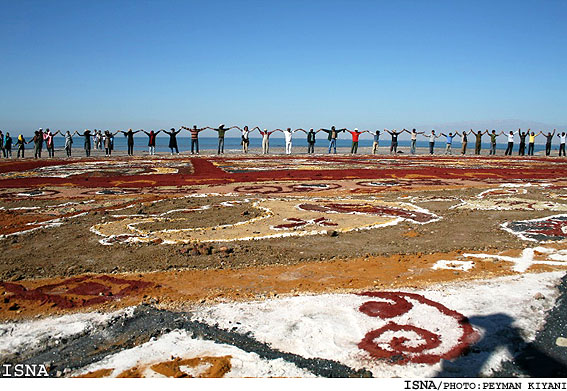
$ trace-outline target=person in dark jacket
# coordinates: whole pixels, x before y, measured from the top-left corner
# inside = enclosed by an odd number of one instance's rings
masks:
[[[169,147],[171,151],[171,155],[173,155],[175,149],[176,154],[179,154],[178,146],[176,137],[178,133],[182,130],[181,128],[176,131],[174,128],[171,128],[169,132],[165,130],[162,131],[170,136],[169,145]]]

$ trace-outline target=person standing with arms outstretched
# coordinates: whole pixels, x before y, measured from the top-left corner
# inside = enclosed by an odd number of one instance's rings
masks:
[[[317,131],[323,131],[327,133],[328,135],[329,146],[328,151],[329,155],[331,152],[332,147],[334,151],[334,154],[336,154],[336,144],[338,136],[339,133],[342,132],[346,131],[346,128],[341,129],[337,130],[334,125],[333,127],[332,125],[331,129],[324,129],[322,128]]]
[[[47,128],[45,133],[43,134],[43,138],[45,141],[48,152],[48,157],[53,158],[54,156],[54,136],[61,132],[58,130],[57,132],[53,133],[51,132],[49,128]]]
[[[39,128],[39,130],[35,132],[33,139],[34,145],[34,158],[41,158],[41,155],[43,147],[44,135],[43,128]]]
[[[87,157],[89,157],[91,152],[91,132],[89,129],[85,129],[84,133],[82,134],[77,131],[73,133],[76,134],[82,137],[84,137],[84,146],[85,152]]]
[[[149,131],[151,132],[147,132],[144,130],[141,131],[144,133],[149,137],[148,142],[148,146],[149,154],[151,155],[155,155],[156,138],[157,136],[162,130],[157,131],[159,132],[154,132],[154,130]]]
[[[460,135],[458,131],[454,134],[450,133],[447,135],[443,133],[441,133],[441,136],[445,136],[446,138],[446,146],[445,155],[449,154],[450,156],[452,153],[452,143],[453,139],[456,135]]]
[[[72,136],[70,132],[71,131],[66,131],[65,136],[64,134],[65,141],[64,148],[66,152],[67,157],[71,157],[72,149],[72,142],[73,144]]]
[[[241,131],[241,142],[243,150],[243,153],[248,153],[250,139],[249,141],[249,135],[251,131],[249,130],[248,126],[244,126],[243,130],[237,126],[234,127]],[[251,130],[253,131],[258,127],[256,127]]]
[[[310,154],[314,153],[314,150],[316,133],[312,127],[308,132],[303,129],[299,128],[295,130],[298,131],[303,131],[307,136],[307,140],[308,146],[307,153]]]
[[[36,131],[35,132],[33,139],[32,138],[34,145],[34,159],[41,158],[42,147],[43,141],[43,131],[41,127],[40,130]]]
[[[373,135],[373,139],[372,154],[376,154],[377,150],[378,152],[379,145],[380,131],[378,130],[377,129]]]
[[[562,134],[558,134],[558,137],[560,137],[559,156],[566,156],[565,152],[566,134],[565,132],[560,133]]]
[[[199,143],[198,136],[200,132],[204,130],[203,128],[199,129],[196,125],[193,125],[193,128],[189,128],[182,126],[181,128],[189,131],[191,136],[191,154],[195,154],[193,153],[199,154]]]
[[[513,131],[510,131],[508,135],[508,144],[507,148],[505,152],[505,156],[511,156],[512,154],[514,142],[514,135]],[[504,135],[504,132],[501,132],[502,135]]]
[[[489,135],[491,139],[491,145],[489,155],[496,155],[496,150],[497,140],[496,140],[498,135],[494,129],[493,128],[492,133],[489,133]]]
[[[118,131],[120,132],[124,134],[124,135],[127,139],[127,151],[128,156],[133,156],[134,154],[134,134],[135,134],[141,131],[142,130],[133,131],[131,128],[127,130],[129,131]]]
[[[287,128],[284,130],[279,130],[283,132],[285,141],[285,153],[289,155],[292,151],[292,133],[299,129],[292,131],[291,128]]]
[[[429,138],[429,151],[430,155],[433,155],[434,153],[435,139],[441,136],[439,136],[435,134],[435,130],[432,130],[430,134],[425,136]]]
[[[462,155],[466,155],[468,140],[467,134],[470,132],[463,131],[462,136],[462,146],[461,153]]]
[[[480,155],[481,151],[482,143],[482,137],[484,134],[488,134],[488,128],[485,132],[477,131],[479,132],[474,132],[471,128],[469,132],[475,135],[475,155]]]
[[[313,128],[310,128],[309,132],[306,132],[307,138],[308,148],[307,153],[309,154],[313,154],[316,140],[316,133]]]
[[[270,135],[276,131],[278,131],[278,129],[270,131],[266,129],[262,130],[264,131],[260,130],[259,131],[262,136],[262,154],[268,154],[269,152],[269,139]]]
[[[405,129],[402,131],[398,132],[397,133],[395,129],[392,131],[390,131],[386,129],[383,130],[391,135],[391,139],[390,154],[395,153],[393,154],[397,154],[398,140],[398,136],[402,133],[406,131]]]
[[[169,140],[168,148],[169,146],[171,153],[172,156],[174,153],[175,149],[175,153],[179,155],[179,152],[178,145],[176,137],[177,135],[182,129],[180,127],[176,132],[175,128],[170,128],[170,132],[163,129],[159,130],[169,135],[170,139]]]
[[[112,148],[112,138],[113,136],[111,132],[107,129],[104,134],[103,144],[104,146],[105,151],[105,155],[106,157],[110,157],[111,156]]]
[[[424,132],[417,132],[415,128],[414,128],[410,134],[410,153],[413,155],[415,155],[416,151],[416,147],[417,137],[418,134],[424,134]]]
[[[545,135],[546,139],[546,156],[550,156],[552,145],[552,139],[556,132],[556,129],[554,129],[553,133],[549,132],[547,133],[549,134]]]
[[[536,136],[535,132],[532,131],[529,136],[528,150],[527,155],[529,156],[533,156],[534,154],[535,138],[539,135],[543,133],[541,132],[539,132]]]
[[[529,128],[527,132],[521,132],[521,129],[519,129],[518,132],[520,139],[518,154],[520,156],[524,156],[525,154],[526,141],[526,137],[528,136],[530,130]]]
[[[220,124],[218,128],[205,127],[204,129],[210,129],[216,131],[218,134],[218,150],[217,154],[224,154],[224,140],[226,131],[227,131],[233,128],[235,126],[226,129],[224,124]]]
[[[352,139],[351,154],[356,154],[358,149],[359,137],[362,133],[366,133],[369,131],[365,131],[359,132],[357,127],[352,131],[351,131],[347,129],[346,131],[348,132],[352,135]]]

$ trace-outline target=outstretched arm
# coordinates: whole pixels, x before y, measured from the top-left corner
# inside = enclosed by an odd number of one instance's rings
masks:
[[[556,131],[556,129],[555,128],[553,132],[552,135],[552,136],[555,135]]]

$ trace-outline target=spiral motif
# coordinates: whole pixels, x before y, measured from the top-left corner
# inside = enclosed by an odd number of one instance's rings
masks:
[[[465,352],[469,345],[475,342],[478,336],[465,316],[442,305],[417,294],[398,292],[365,292],[360,295],[383,299],[385,301],[369,301],[362,304],[358,309],[363,313],[369,316],[390,319],[408,313],[414,306],[408,299],[414,300],[421,304],[433,307],[442,314],[456,320],[461,332],[456,344],[441,353],[432,351],[440,347],[443,341],[442,335],[411,324],[399,324],[393,321],[380,328],[368,332],[358,345],[360,349],[367,351],[371,357],[378,359],[388,359],[397,364],[403,364],[408,362],[433,364],[438,362],[442,359],[453,359]],[[399,336],[394,335],[399,332]]]

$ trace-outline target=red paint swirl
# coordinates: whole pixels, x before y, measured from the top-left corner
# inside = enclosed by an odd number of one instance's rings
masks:
[[[391,318],[408,313],[414,306],[408,299],[433,307],[442,314],[456,319],[462,333],[455,345],[443,353],[432,353],[431,351],[441,345],[442,335],[414,325],[391,322],[381,328],[368,332],[358,345],[360,349],[367,351],[371,357],[378,359],[388,359],[397,364],[402,364],[410,362],[432,364],[436,363],[443,359],[453,359],[466,352],[469,346],[476,341],[478,336],[465,316],[442,305],[417,294],[398,292],[365,292],[360,295],[379,298],[386,300],[385,302],[371,301],[365,303],[360,306],[359,310],[369,316],[384,318]],[[388,341],[377,343],[377,339],[388,332],[405,332],[405,335],[391,337]],[[417,336],[417,341],[410,340],[407,336],[408,332]]]

